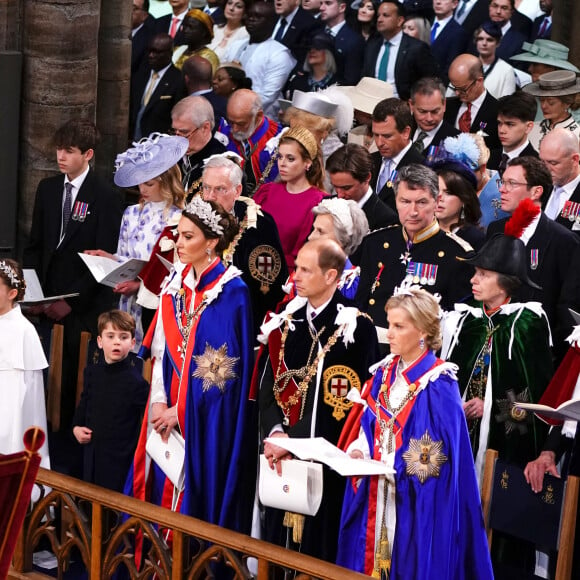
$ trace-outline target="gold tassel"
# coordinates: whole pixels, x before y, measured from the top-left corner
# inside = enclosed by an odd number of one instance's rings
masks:
[[[381,537],[375,551],[375,562],[372,577],[375,578],[383,578],[381,577],[389,578],[391,563],[391,557],[390,548],[387,536],[387,532],[385,528],[384,530],[381,530]]]
[[[305,517],[304,515],[291,512],[285,512],[284,517],[283,524],[285,527],[292,528],[293,532],[293,542],[300,544],[302,540],[303,530],[304,529]]]

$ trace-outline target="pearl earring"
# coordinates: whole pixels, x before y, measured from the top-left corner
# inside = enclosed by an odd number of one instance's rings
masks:
[[[423,338],[420,338],[419,342],[419,346],[420,350],[424,350],[425,348],[425,342]]]
[[[209,247],[205,249],[208,257],[208,262],[209,264],[212,260],[211,255],[211,251]]]

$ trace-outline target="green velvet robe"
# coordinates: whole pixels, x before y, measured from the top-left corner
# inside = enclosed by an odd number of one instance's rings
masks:
[[[550,347],[550,332],[547,318],[538,302],[505,304],[490,317],[484,313],[481,302],[471,305],[456,305],[456,310],[446,315],[444,325],[444,342],[442,357],[459,365],[458,380],[462,397],[466,394],[479,355],[485,345],[488,332],[492,330],[487,379],[484,383],[482,398],[491,395],[490,410],[484,410],[482,421],[468,422],[478,477],[482,474],[485,449],[490,448],[498,450],[500,458],[523,466],[538,455],[546,434],[545,426],[532,415],[514,407],[514,402],[537,402],[553,375],[552,357]],[[486,429],[479,426],[487,420],[489,427],[486,441],[480,442],[480,435],[485,437]]]

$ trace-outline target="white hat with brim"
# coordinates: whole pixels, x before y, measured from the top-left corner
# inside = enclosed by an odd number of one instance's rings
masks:
[[[538,39],[533,43],[524,42],[522,48],[525,52],[511,57],[510,60],[532,63],[544,64],[550,66],[560,69],[572,71],[578,73],[580,70],[574,65],[568,61],[569,53],[568,47],[559,43],[550,40],[542,39]]]
[[[356,86],[338,86],[336,88],[348,96],[352,103],[354,109],[372,116],[374,109],[379,102],[385,99],[393,96],[393,89],[390,83],[370,77],[363,77]]]
[[[144,138],[123,153],[119,154],[115,161],[116,171],[114,175],[114,183],[120,187],[133,187],[157,177],[175,165],[185,154],[189,146],[188,138],[157,133],[153,133],[148,137]]]
[[[554,97],[572,95],[580,93],[580,80],[573,71],[558,70],[541,75],[538,81],[524,86],[522,90],[535,96],[540,97]]]

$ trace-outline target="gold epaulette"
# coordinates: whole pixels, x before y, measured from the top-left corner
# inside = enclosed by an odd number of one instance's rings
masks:
[[[474,251],[473,247],[467,241],[456,234],[452,232],[446,232],[446,235],[460,245],[465,252],[470,252]]]

